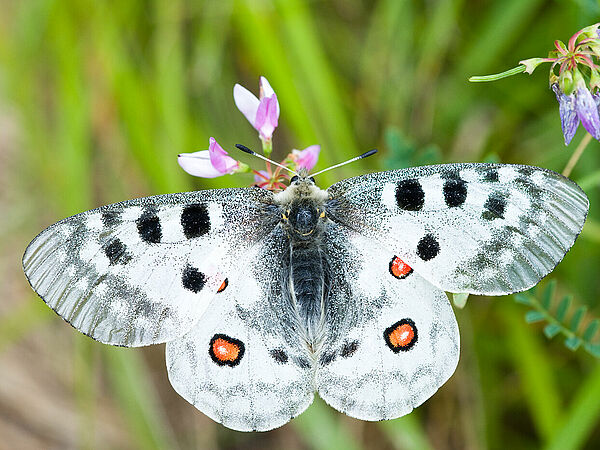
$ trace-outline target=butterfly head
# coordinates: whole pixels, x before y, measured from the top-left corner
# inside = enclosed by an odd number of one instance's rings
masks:
[[[325,212],[324,203],[328,198],[328,194],[324,191],[317,187],[313,178],[309,176],[308,171],[300,170],[296,176],[292,177],[291,182],[287,189],[280,193],[276,194],[275,201],[281,207],[281,213],[282,223],[289,235],[295,238],[303,240],[310,239],[319,235],[324,225],[326,216]]]

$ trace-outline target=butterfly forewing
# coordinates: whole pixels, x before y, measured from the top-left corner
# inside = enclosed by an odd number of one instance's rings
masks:
[[[446,291],[480,294],[501,295],[530,288],[550,272],[569,250],[580,231],[587,215],[588,201],[582,190],[572,181],[548,170],[528,166],[489,164],[448,164],[375,173],[341,181],[327,189],[331,197],[331,215],[338,221],[392,249],[427,280]]]
[[[197,321],[224,280],[220,266],[224,257],[232,251],[241,252],[267,235],[275,224],[264,205],[272,197],[270,192],[257,189],[226,189],[149,197],[106,206],[70,217],[46,229],[35,238],[26,250],[23,260],[24,270],[32,286],[48,305],[78,330],[101,342],[127,346],[138,346],[167,341],[183,334]]]

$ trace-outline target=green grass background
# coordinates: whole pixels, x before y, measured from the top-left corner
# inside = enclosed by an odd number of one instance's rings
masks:
[[[323,187],[341,178],[370,171],[437,162],[495,161],[533,164],[560,171],[584,133],[580,130],[570,148],[564,147],[554,95],[548,88],[547,68],[489,84],[468,84],[468,76],[502,71],[529,57],[545,56],[553,43],[600,19],[600,2],[591,0],[361,0],[204,0],[191,1],[1,0],[0,13],[0,448],[130,448],[393,449],[598,448],[600,444],[600,362],[583,351],[571,352],[559,340],[547,341],[538,324],[525,324],[523,307],[509,298],[471,298],[465,309],[456,311],[461,331],[461,360],[454,376],[425,404],[404,418],[382,423],[366,423],[345,417],[318,401],[292,423],[269,433],[238,434],[214,423],[178,397],[168,384],[162,345],[143,349],[111,349],[80,335],[51,312],[30,289],[21,270],[20,258],[27,244],[43,228],[68,215],[128,198],[185,190],[248,185],[251,179],[241,176],[204,180],[187,175],[177,165],[176,154],[206,148],[212,135],[228,150],[236,143],[259,147],[255,132],[233,105],[232,88],[236,81],[257,92],[259,75],[266,75],[277,93],[281,107],[280,125],[274,137],[275,157],[282,157],[291,149],[321,143],[320,169],[377,146],[380,155],[326,174],[319,180]],[[600,315],[598,270],[600,259],[600,144],[593,140],[571,176],[586,189],[592,205],[588,222],[578,241],[554,273],[561,293],[573,293],[577,304],[587,305],[593,315]],[[260,162],[238,155],[242,160],[260,169]]]

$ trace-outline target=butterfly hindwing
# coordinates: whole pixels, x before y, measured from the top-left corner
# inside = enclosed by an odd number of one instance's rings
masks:
[[[202,318],[186,335],[167,344],[167,364],[170,381],[178,393],[212,419],[232,429],[243,431],[263,431],[281,426],[306,409],[312,402],[314,394],[312,357],[291,319],[289,296],[285,290],[286,258],[289,253],[289,243],[281,228],[276,228],[269,236],[237,258],[235,265],[225,270],[227,283],[222,292],[218,293]]]
[[[32,286],[48,305],[78,330],[101,342],[127,346],[137,346],[163,342],[182,335],[198,320],[223,281],[219,266],[228,253],[240,252],[269,233],[274,224],[263,204],[271,198],[271,192],[258,189],[225,189],[148,197],[106,206],[67,218],[43,231],[31,242],[23,257],[24,270]]]
[[[332,252],[329,257],[332,280],[329,308],[337,313],[339,319],[326,321],[326,336],[317,361],[316,386],[320,396],[333,407],[351,416],[364,420],[381,420],[395,418],[406,414],[429,398],[453,373],[457,365],[459,352],[459,334],[454,314],[445,294],[420,276],[388,250],[384,249],[374,241],[340,225],[331,223],[323,240]]]
[[[572,181],[553,172],[535,167],[497,164],[447,164],[374,173],[341,181],[327,189],[331,197],[329,210],[334,219],[390,248],[427,280],[446,291],[480,294],[501,295],[530,288],[551,271],[569,249],[581,230],[587,214],[588,202],[584,192]]]

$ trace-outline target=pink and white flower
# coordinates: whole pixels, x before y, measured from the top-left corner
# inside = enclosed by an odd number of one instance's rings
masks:
[[[260,138],[264,141],[270,141],[274,131],[278,124],[278,120],[280,112],[279,104],[275,93],[266,78],[261,76],[260,79],[260,93],[258,98],[248,90],[239,84],[235,84],[233,93],[235,104],[251,124],[259,133]]]
[[[233,173],[240,168],[240,163],[229,156],[227,152],[219,145],[212,136],[209,140],[209,149],[191,153],[183,153],[178,155],[178,163],[186,172],[192,175],[205,178],[213,178]]]
[[[312,145],[302,150],[298,150],[294,149],[292,152],[292,158],[294,159],[297,168],[304,168],[310,171],[316,164],[319,156],[320,150],[320,145]]]

